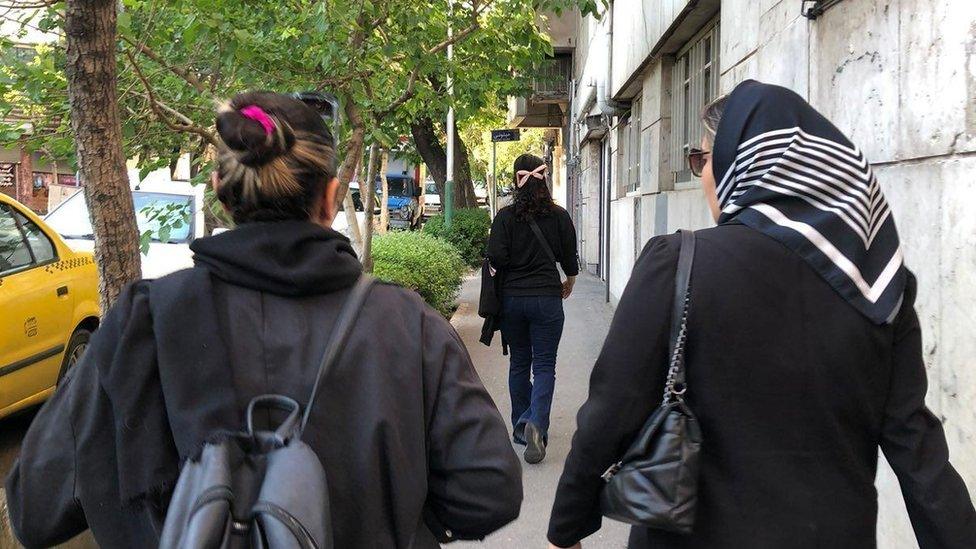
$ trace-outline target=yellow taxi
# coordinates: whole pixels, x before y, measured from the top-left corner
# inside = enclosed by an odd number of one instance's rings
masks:
[[[30,210],[6,195],[0,193],[0,418],[43,401],[50,396],[65,373],[81,356],[99,322],[98,277],[92,254],[88,252],[76,252],[69,248],[62,238]]]

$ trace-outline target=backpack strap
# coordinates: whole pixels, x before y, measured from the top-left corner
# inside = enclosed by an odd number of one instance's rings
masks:
[[[370,276],[363,274],[353,286],[340,311],[324,352],[308,402],[302,418],[301,429],[304,430],[309,418],[322,381],[327,375],[338,359],[357,319],[365,300],[373,285],[375,280]]]
[[[529,221],[530,226],[537,239],[543,248],[550,261],[556,264],[557,260],[549,244],[536,221],[534,218],[530,218]]]

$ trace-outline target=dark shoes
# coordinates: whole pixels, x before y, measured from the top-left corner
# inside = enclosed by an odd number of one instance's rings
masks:
[[[543,435],[538,428],[532,422],[526,422],[524,429],[524,436],[526,447],[523,456],[526,462],[530,464],[535,464],[540,462],[545,458],[546,452],[546,445]]]

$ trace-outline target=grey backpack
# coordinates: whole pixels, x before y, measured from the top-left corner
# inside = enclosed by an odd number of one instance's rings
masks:
[[[168,508],[159,547],[165,549],[332,549],[334,545],[326,475],[318,456],[301,439],[321,383],[338,358],[372,284],[372,278],[362,276],[346,299],[326,347],[304,415],[297,401],[283,395],[264,395],[253,398],[246,409],[246,430],[228,435],[205,445],[198,460],[188,460],[183,466]],[[274,431],[254,429],[254,418],[258,411],[273,409],[288,413],[286,418]]]

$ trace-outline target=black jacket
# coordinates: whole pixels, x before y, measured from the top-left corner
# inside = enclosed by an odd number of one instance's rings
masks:
[[[513,205],[499,210],[492,224],[488,244],[487,255],[493,265],[505,272],[501,290],[504,296],[561,296],[561,282],[558,270],[548,257],[528,223],[517,220]],[[579,270],[576,233],[571,218],[565,209],[556,206],[551,214],[536,220],[557,260],[567,276],[576,276]]]
[[[925,407],[926,379],[919,325],[914,309],[915,285],[911,280],[902,309],[893,325],[877,326],[845,301],[797,255],[773,239],[742,225],[725,225],[699,232],[692,277],[687,358],[688,402],[703,426],[703,450],[697,519],[694,534],[686,536],[633,528],[630,546],[637,548],[863,549],[876,547],[877,495],[874,484],[880,445],[898,478],[921,549],[963,549],[976,547],[976,514],[965,485],[950,463],[941,422]],[[653,239],[640,254],[591,377],[589,398],[578,414],[578,428],[557,491],[548,536],[557,546],[568,546],[596,531],[602,523],[598,505],[602,471],[618,459],[661,398],[666,372],[666,356],[679,238],[675,235]]]
[[[198,267],[155,281],[141,281],[126,291],[106,317],[85,356],[34,421],[24,441],[20,457],[6,483],[13,530],[27,547],[46,546],[64,541],[89,526],[102,548],[154,547],[180,461],[196,452],[207,432],[198,426],[228,413],[225,428],[240,429],[243,408],[254,395],[277,392],[306,403],[327,335],[359,267],[346,241],[336,233],[305,223],[252,224],[194,244]],[[374,287],[338,364],[323,386],[304,438],[320,457],[328,476],[336,548],[437,547],[436,539],[481,538],[518,516],[522,492],[520,468],[503,422],[473,368],[465,348],[450,325],[412,292],[383,283]],[[229,394],[230,410],[214,410]]]

